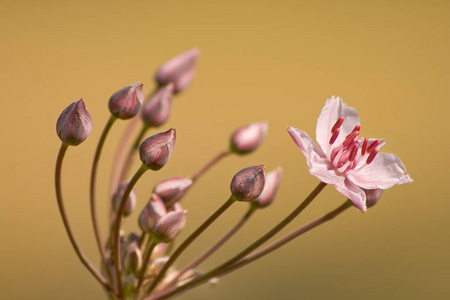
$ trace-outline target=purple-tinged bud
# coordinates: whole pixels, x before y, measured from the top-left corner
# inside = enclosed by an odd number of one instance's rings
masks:
[[[192,184],[192,180],[187,178],[173,177],[174,178],[169,178],[161,181],[157,183],[153,191],[155,193],[159,195],[166,205],[166,207],[169,207],[179,200],[183,197],[185,193]]]
[[[174,85],[175,84],[171,83],[159,89],[145,104],[141,113],[142,119],[146,125],[150,127],[157,127],[163,124],[168,120],[170,113],[172,98],[174,91]]]
[[[163,64],[159,69],[156,75],[156,80],[159,85],[164,85],[173,82],[175,85],[175,93],[180,92],[187,88],[194,75],[195,71],[195,65],[198,59],[200,53],[198,49],[195,48],[185,52]]]
[[[169,130],[161,133],[159,133],[154,135],[148,138],[140,145],[139,152],[141,161],[150,169],[156,171],[162,168],[168,161],[173,151],[174,146],[176,138],[176,132],[173,128]]]
[[[137,243],[131,243],[128,247],[125,255],[124,264],[124,268],[127,272],[128,273],[132,273],[137,274],[139,271],[141,267],[142,263],[142,254],[140,249]]]
[[[89,135],[92,129],[92,120],[90,115],[86,108],[86,107],[82,97],[81,99],[69,105],[61,114],[57,121],[56,128],[57,134],[63,143],[73,146],[76,146],[83,142]]]
[[[259,196],[264,188],[265,180],[264,172],[265,166],[261,165],[259,166],[254,166],[243,169],[236,174],[233,178],[231,184],[231,193],[235,200],[248,202],[253,200]]]
[[[143,209],[140,215],[138,220],[140,228],[145,232],[149,233],[153,232],[153,230],[156,224],[167,212],[165,206],[163,202],[158,195],[152,194],[151,198],[147,204]]]
[[[281,179],[282,169],[283,168],[279,167],[277,169],[265,175],[265,180],[264,189],[258,197],[252,201],[252,204],[258,208],[262,208],[266,207],[272,203],[275,198]]]
[[[112,199],[113,203],[113,209],[117,215],[123,195],[128,185],[129,181],[125,181],[127,182],[122,183],[119,188],[117,192],[114,194]],[[130,215],[134,210],[136,206],[136,194],[134,188],[129,195],[124,209],[123,216],[126,217]]]
[[[169,242],[174,239],[183,228],[184,228],[186,211],[170,211],[159,220],[154,229],[154,234],[156,238],[163,242]]]
[[[143,83],[141,82],[136,83],[121,89],[113,94],[110,98],[109,103],[109,109],[111,113],[118,118],[123,120],[132,118],[138,113],[142,104],[143,100],[143,93],[142,89]]]
[[[259,122],[238,128],[233,134],[231,138],[231,150],[239,154],[246,154],[251,152],[257,148],[261,144],[265,137],[268,129],[268,122]]]
[[[370,208],[377,204],[382,194],[383,190],[381,189],[372,189],[368,190],[364,189],[364,191],[366,195],[366,204],[367,208]]]

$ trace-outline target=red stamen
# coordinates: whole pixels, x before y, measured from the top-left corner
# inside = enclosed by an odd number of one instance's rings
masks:
[[[366,161],[366,164],[370,164],[374,159],[377,154],[378,154],[378,150],[373,150],[370,154]]]
[[[360,129],[360,125],[356,125],[352,132],[358,131],[359,133]]]
[[[340,132],[340,129],[338,128],[337,127],[330,139],[329,143],[330,145],[334,143],[336,140]]]
[[[367,148],[368,144],[368,138],[365,138],[363,144],[361,152],[361,154],[363,157],[366,153]]]
[[[359,143],[357,142],[353,144],[349,157],[349,161],[354,161],[354,160],[356,157],[357,152],[359,147]]]
[[[354,140],[358,135],[359,133],[359,131],[355,131],[351,133],[346,137],[346,138],[343,143],[344,148],[345,147],[348,147]]]
[[[370,153],[374,151],[376,147],[380,144],[380,140],[375,140],[375,141],[371,143],[369,147],[367,149],[367,153]]]
[[[342,124],[344,120],[344,117],[340,117],[336,122],[332,128],[331,130],[331,134],[332,133],[336,132],[334,131],[341,127]]]

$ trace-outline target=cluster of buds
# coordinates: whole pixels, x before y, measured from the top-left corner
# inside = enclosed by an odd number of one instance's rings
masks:
[[[192,49],[174,58],[161,66],[156,73],[156,88],[144,102],[143,83],[139,82],[120,89],[111,96],[108,106],[111,116],[99,140],[92,167],[90,193],[91,216],[95,235],[101,258],[101,272],[97,270],[82,251],[74,236],[64,206],[60,179],[63,158],[69,146],[76,146],[85,141],[92,129],[92,120],[82,99],[70,104],[62,113],[57,122],[57,134],[63,143],[57,161],[55,181],[58,203],[66,230],[80,260],[107,292],[110,299],[166,299],[205,282],[217,282],[218,278],[270,252],[292,239],[291,235],[256,253],[255,249],[274,236],[306,207],[325,185],[321,183],[301,205],[265,235],[229,261],[207,273],[198,272],[197,267],[237,232],[255,211],[270,205],[275,198],[280,183],[282,171],[281,166],[265,175],[263,165],[247,167],[236,173],[230,182],[231,193],[225,202],[175,249],[171,245],[186,225],[187,213],[181,203],[197,180],[221,160],[234,154],[247,155],[257,149],[265,138],[268,130],[268,123],[264,121],[243,126],[234,131],[227,146],[190,177],[171,177],[155,183],[147,203],[137,217],[137,231],[127,233],[122,228],[123,218],[133,218],[138,201],[135,190],[136,183],[147,170],[158,171],[168,163],[175,148],[176,130],[172,128],[144,138],[148,130],[163,126],[169,118],[173,98],[187,89],[195,74],[199,51]],[[119,142],[119,150],[113,168],[113,178],[119,179],[119,185],[112,182],[108,200],[111,204],[110,221],[106,240],[102,240],[96,212],[96,174],[104,142],[114,122],[118,119],[127,120],[142,120],[143,128],[134,143],[128,143],[126,138]],[[187,247],[233,204],[240,202],[248,203],[248,210],[239,222],[188,265],[178,269],[174,263]],[[352,205],[348,200],[345,205],[308,226],[306,231],[329,219]],[[374,206],[381,194],[381,189],[365,190],[367,197],[367,206]],[[142,164],[133,176],[129,176],[132,159],[138,153]],[[136,122],[130,122],[128,132],[133,132]],[[128,156],[123,154],[128,147],[130,150]],[[306,232],[303,227],[296,235]],[[140,113],[141,118],[135,118]]]

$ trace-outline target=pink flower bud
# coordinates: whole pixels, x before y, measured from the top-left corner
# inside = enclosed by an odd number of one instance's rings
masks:
[[[383,191],[382,189],[374,189],[368,190],[364,189],[364,191],[366,195],[366,204],[367,208],[369,208],[373,207],[377,203],[381,196]]]
[[[162,217],[157,223],[154,229],[154,236],[163,242],[168,242],[174,239],[183,228],[185,224],[185,217],[186,211],[171,211]]]
[[[231,151],[241,154],[245,154],[251,152],[257,148],[261,144],[265,137],[268,129],[268,122],[258,122],[260,123],[255,123],[245,126],[238,128],[233,134],[231,138]]]
[[[262,165],[258,166],[254,166],[246,168],[238,172],[233,178],[231,184],[231,189],[232,195],[235,200],[248,202],[253,200],[259,196],[264,188],[265,180],[264,172],[265,166]]]
[[[163,180],[156,184],[153,192],[159,195],[166,205],[166,207],[170,207],[172,205],[183,197],[185,193],[192,184],[192,180],[187,178],[174,177]]]
[[[159,85],[164,85],[173,82],[175,85],[175,93],[180,92],[187,88],[194,75],[195,71],[195,65],[198,59],[200,53],[198,49],[195,48],[183,53],[167,62],[160,67],[156,75],[156,80]]]
[[[156,224],[167,212],[165,206],[163,202],[158,195],[152,194],[151,198],[147,204],[143,209],[140,215],[138,220],[140,228],[145,232],[152,233],[154,228]]]
[[[143,83],[139,82],[123,88],[112,95],[109,101],[109,109],[111,113],[118,118],[125,120],[134,117],[139,111],[143,101],[143,93],[142,89]]]
[[[118,212],[123,195],[128,185],[129,181],[125,181],[127,182],[122,183],[119,188],[115,195],[114,193],[112,200],[113,202],[113,208],[116,213],[118,213]],[[123,216],[126,217],[130,215],[134,210],[136,205],[136,194],[134,189],[133,189],[130,194],[125,205]]]
[[[141,115],[143,120],[147,126],[157,127],[165,123],[169,119],[172,98],[174,91],[174,85],[175,84],[171,83],[159,89],[145,104],[142,111]]]
[[[142,254],[140,249],[137,243],[133,242],[128,247],[125,255],[124,264],[124,268],[127,272],[128,273],[132,273],[137,274],[139,271],[141,267],[142,263]]]
[[[277,169],[265,175],[265,181],[264,188],[261,194],[255,199],[251,202],[257,207],[262,208],[266,207],[272,203],[275,198],[280,183],[282,171],[281,167],[278,167]]]
[[[140,145],[139,152],[141,161],[150,169],[156,171],[162,168],[168,161],[173,151],[174,146],[176,138],[176,132],[173,128],[168,131],[156,134],[148,138]]]
[[[90,134],[92,127],[92,120],[90,115],[86,108],[86,107],[82,97],[81,99],[71,104],[63,111],[58,119],[56,124],[57,134],[63,143],[73,146],[76,146],[83,142],[88,136]]]

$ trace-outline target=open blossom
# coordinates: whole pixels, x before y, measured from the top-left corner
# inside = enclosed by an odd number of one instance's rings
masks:
[[[383,140],[363,138],[359,137],[360,127],[359,115],[355,109],[347,106],[341,99],[333,96],[327,100],[317,120],[316,137],[319,147],[315,144],[309,136],[304,132],[292,127],[287,128],[294,141],[306,157],[310,173],[329,185],[333,184],[339,192],[350,199],[362,212],[366,212],[366,193],[362,190],[386,189],[396,185],[408,183],[413,181],[406,172],[406,168],[395,154],[387,153],[379,153],[380,148],[385,144]]]

